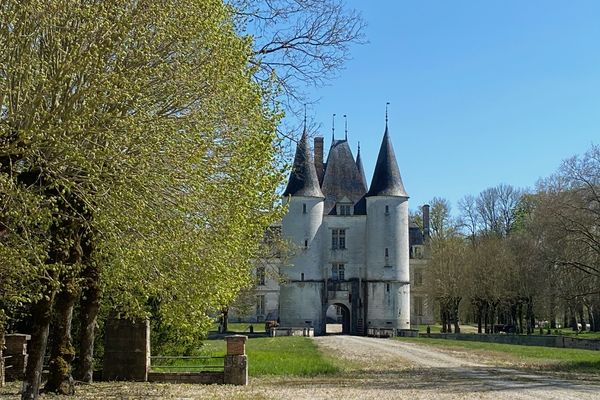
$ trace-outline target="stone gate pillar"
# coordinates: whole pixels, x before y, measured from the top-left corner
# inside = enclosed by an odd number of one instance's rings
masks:
[[[245,351],[245,344],[247,340],[247,336],[241,335],[233,335],[225,337],[227,345],[227,351],[224,362],[224,384],[241,385],[248,385],[248,368],[247,357]]]
[[[27,341],[31,339],[31,336],[26,334],[5,334],[5,350],[2,356],[7,357],[5,364],[5,375],[4,377],[6,381],[12,381],[23,380],[28,357],[27,348]]]
[[[109,318],[106,323],[105,332],[105,351],[103,363],[103,368],[102,379],[106,381],[114,380],[125,381],[147,381],[150,367],[150,325],[148,319],[125,319]]]

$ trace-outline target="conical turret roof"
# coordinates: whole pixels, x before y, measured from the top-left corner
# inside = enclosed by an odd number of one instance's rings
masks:
[[[335,207],[336,203],[341,201],[345,198],[354,204],[362,198],[368,188],[363,183],[357,166],[347,141],[345,140],[335,140],[332,144],[328,154],[327,162],[322,186],[322,190],[325,196],[325,203],[324,210],[325,214],[335,213]]]
[[[388,128],[386,123],[385,131],[375,167],[370,189],[366,196],[389,196],[408,197],[404,187],[395,155],[389,135]]]
[[[365,173],[364,170],[360,153],[360,144],[359,144],[357,153],[356,164],[363,184],[365,192],[368,190],[368,186]]]
[[[308,135],[305,127],[301,138],[297,146],[293,165],[286,189],[283,195],[314,197],[325,198],[320,188],[315,167],[313,162],[308,144]]]

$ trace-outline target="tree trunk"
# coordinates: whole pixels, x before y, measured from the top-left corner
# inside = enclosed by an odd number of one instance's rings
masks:
[[[533,312],[533,300],[530,296],[530,298],[527,298],[526,318],[527,324],[527,335],[529,335],[533,333],[535,326],[535,318]]]
[[[79,291],[74,279],[70,278],[63,286],[57,297],[54,310],[55,312],[55,319],[52,331],[53,338],[50,357],[48,381],[44,387],[45,391],[66,395],[73,395],[75,391],[74,388],[74,381],[71,375],[71,364],[75,356],[75,350],[72,343],[71,331],[73,310]]]
[[[581,331],[586,331],[586,322],[584,316],[583,304],[579,303],[577,309],[579,316],[579,320],[581,324]]]
[[[223,333],[227,333],[228,331],[228,314],[229,310],[228,307],[224,307],[222,311],[222,327]]]
[[[587,307],[588,314],[588,318],[590,325],[590,332],[596,331],[596,323],[594,318],[593,307],[590,303]]]
[[[52,300],[54,293],[50,292],[45,294],[38,302],[33,305],[31,311],[32,315],[32,325],[31,340],[28,346],[28,359],[22,389],[21,400],[31,400],[38,399],[43,365],[45,355],[52,312]]]
[[[453,297],[450,301],[451,308],[450,312],[451,312],[452,321],[454,325],[454,332],[457,334],[461,333],[460,332],[459,317],[459,305],[462,298],[458,297]]]
[[[95,330],[100,303],[101,293],[99,285],[99,271],[96,266],[90,265],[83,270],[82,277],[85,279],[83,292],[80,304],[80,314],[79,316],[81,325],[80,340],[79,362],[75,371],[75,377],[79,380],[88,383],[93,382],[93,360],[94,352]]]

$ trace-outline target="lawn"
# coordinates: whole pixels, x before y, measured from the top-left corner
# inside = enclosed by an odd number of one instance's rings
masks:
[[[481,354],[518,363],[522,365],[543,369],[560,371],[587,372],[598,373],[600,369],[600,352],[591,350],[570,349],[533,346],[516,345],[493,343],[444,339],[437,339],[420,337],[418,338],[395,338],[398,340],[409,341],[424,345],[454,350],[474,350]]]
[[[324,355],[318,350],[313,340],[303,337],[267,337],[263,338],[250,338],[246,344],[246,352],[248,356],[249,375],[254,377],[265,376],[314,376],[335,373],[341,371],[340,362]],[[211,356],[221,356],[225,354],[226,345],[224,340],[209,340],[205,342],[201,351],[202,355]],[[198,360],[186,359],[177,361],[176,365],[190,368],[177,368],[178,371],[197,371]]]

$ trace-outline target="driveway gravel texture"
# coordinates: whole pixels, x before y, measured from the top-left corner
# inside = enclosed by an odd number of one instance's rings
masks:
[[[308,378],[280,377],[251,378],[249,385],[245,387],[210,385],[130,383],[104,382],[79,386],[76,396],[69,398],[88,399],[263,399],[428,399],[434,400],[457,399],[571,399],[575,400],[600,399],[600,381],[598,375],[577,376],[535,372],[498,366],[498,361],[469,350],[461,351],[439,349],[410,342],[362,337],[342,336],[326,336],[313,338],[325,354],[341,361],[345,371],[338,374]],[[0,398],[18,398],[18,387],[13,384],[0,390]],[[44,394],[45,399],[64,398]]]

